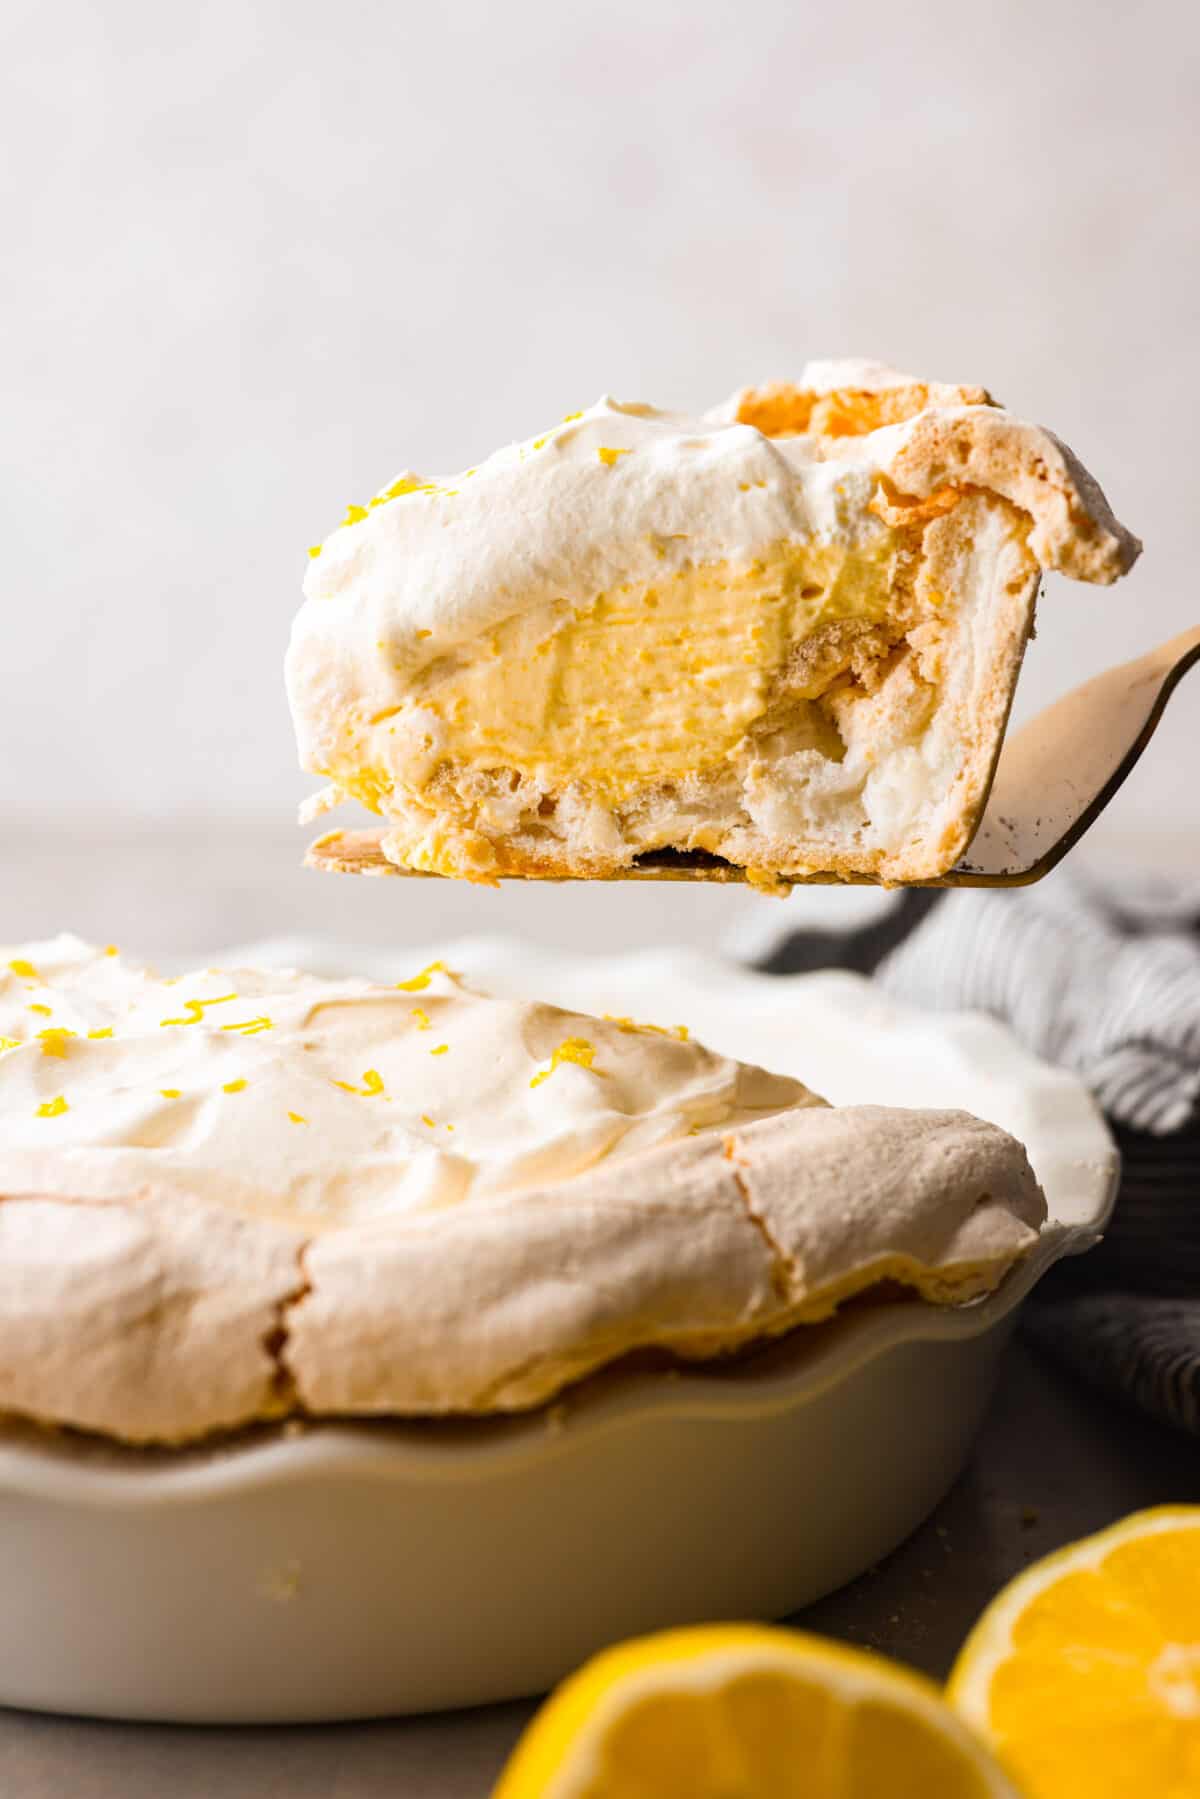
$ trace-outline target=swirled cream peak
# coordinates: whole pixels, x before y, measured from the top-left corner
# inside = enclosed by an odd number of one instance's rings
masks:
[[[393,986],[283,972],[207,969],[169,980],[69,936],[0,953],[0,1193],[115,1200],[152,1190],[293,1220],[311,1230],[440,1208],[553,1184],[638,1151],[818,1102],[800,1083],[716,1056],[671,1027],[584,1017],[546,1005],[495,999],[473,991],[438,963]]]

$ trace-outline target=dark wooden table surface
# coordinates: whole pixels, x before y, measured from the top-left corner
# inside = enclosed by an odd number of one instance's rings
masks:
[[[1200,1446],[1099,1397],[1017,1342],[1007,1353],[996,1398],[967,1471],[928,1523],[881,1565],[793,1622],[883,1650],[937,1677],[944,1676],[971,1623],[996,1589],[1029,1561],[1136,1508],[1169,1501],[1200,1501]],[[485,1795],[532,1707],[518,1704],[412,1720],[318,1727],[214,1729],[112,1724],[0,1711],[0,1794],[5,1799],[288,1799],[474,1799]]]

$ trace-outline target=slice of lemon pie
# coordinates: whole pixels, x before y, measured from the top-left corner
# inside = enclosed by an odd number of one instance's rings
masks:
[[[978,388],[938,386],[860,362],[812,365],[799,383],[745,391],[704,420],[607,400],[445,481],[404,474],[314,550],[288,656],[288,687],[303,765],[331,782],[316,807],[354,797],[387,821],[381,849],[394,865],[475,879],[612,875],[653,851],[707,852],[769,885],[819,871],[891,881],[935,879],[963,854],[984,807],[1044,568],[1107,584],[1129,569],[1139,550],[1077,459],[1049,432],[1011,416]]]
[[[0,1412],[134,1440],[177,1442],[286,1413],[428,1415],[526,1409],[631,1350],[708,1358],[824,1317],[863,1288],[899,1281],[923,1302],[954,1305],[988,1291],[1037,1241],[1045,1204],[1020,1144],[967,1113],[829,1107],[798,1082],[713,1054],[680,1031],[481,996],[436,964],[393,986],[285,973],[206,970],[171,981],[69,937],[0,953]]]

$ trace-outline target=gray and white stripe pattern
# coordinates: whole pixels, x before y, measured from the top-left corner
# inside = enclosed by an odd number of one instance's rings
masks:
[[[1024,1315],[1024,1334],[1093,1383],[1119,1391],[1148,1414],[1195,1434],[1200,1434],[1200,1302],[1123,1291],[1072,1294],[1028,1306]]]
[[[1015,892],[950,891],[911,935],[880,964],[876,978],[896,996],[939,1008],[980,1008],[1005,1020],[1027,1048],[1081,1076],[1111,1119],[1156,1136],[1181,1130],[1200,1103],[1200,936],[1200,889],[1171,899],[1159,890],[1145,889],[1110,898],[1061,873],[1037,887]]]

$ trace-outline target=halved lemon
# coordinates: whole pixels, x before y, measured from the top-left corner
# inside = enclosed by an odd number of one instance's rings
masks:
[[[1015,1790],[988,1753],[952,1713],[933,1684],[880,1658],[809,1635],[758,1626],[721,1625],[671,1631],[624,1644],[597,1656],[552,1695],[524,1734],[494,1792],[493,1799],[1016,1799]]]
[[[1196,1799],[1200,1794],[1200,1505],[1146,1510],[1050,1556],[1014,1580],[987,1608],[965,1644],[952,1674],[947,1695],[961,1716],[988,1740],[1032,1799]]]

